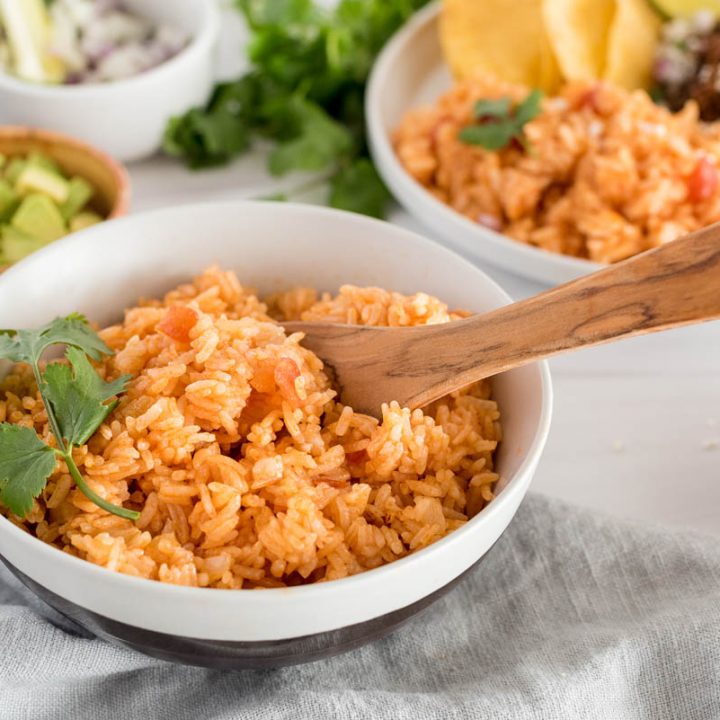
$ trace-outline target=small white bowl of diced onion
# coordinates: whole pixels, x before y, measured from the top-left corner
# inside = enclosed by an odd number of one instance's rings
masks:
[[[70,134],[101,148],[122,161],[137,160],[158,150],[167,119],[207,100],[214,80],[214,50],[220,28],[216,4],[211,0],[57,0],[0,0],[0,123],[47,128]]]

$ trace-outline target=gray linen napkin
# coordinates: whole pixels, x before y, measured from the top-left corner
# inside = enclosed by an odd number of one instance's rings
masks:
[[[538,495],[531,495],[486,561],[445,598],[390,637],[346,655],[308,665],[272,671],[229,673],[177,666],[65,632],[35,615],[25,594],[3,569],[0,579],[0,718],[95,720],[126,718],[159,720],[261,718],[412,720],[456,718],[687,719],[720,719],[720,540],[618,522]]]

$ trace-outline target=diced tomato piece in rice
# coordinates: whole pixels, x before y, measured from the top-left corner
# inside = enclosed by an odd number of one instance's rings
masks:
[[[702,202],[710,198],[715,193],[718,183],[718,173],[716,167],[706,156],[701,156],[687,180],[688,199],[694,203]]]
[[[161,332],[177,342],[184,343],[190,343],[190,332],[196,324],[198,320],[198,316],[196,312],[187,306],[181,305],[173,305],[169,309],[164,319],[158,324],[157,329]]]
[[[268,415],[276,406],[271,395],[261,392],[253,391],[248,398],[242,412],[242,421],[251,425],[260,421]]]
[[[260,393],[269,393],[274,392],[276,386],[274,369],[270,366],[266,365],[261,365],[256,368],[250,381],[251,386]]]
[[[300,370],[296,362],[289,358],[281,358],[275,367],[274,374],[275,382],[283,396],[294,403],[298,403],[300,399],[297,394],[295,387],[295,381],[301,374]]]
[[[367,451],[364,449],[353,452],[346,453],[346,460],[349,464],[353,465],[357,465],[365,463],[369,458]]]
[[[599,112],[601,110],[600,105],[600,94],[602,90],[602,83],[596,83],[580,96],[577,102],[577,108],[588,108],[595,112]]]

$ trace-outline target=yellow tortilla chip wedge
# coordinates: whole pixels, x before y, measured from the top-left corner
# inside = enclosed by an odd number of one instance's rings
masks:
[[[662,22],[645,0],[617,0],[616,12],[610,30],[608,38],[607,64],[604,75],[605,79],[627,89],[649,88],[651,81],[652,66]]]
[[[608,36],[616,10],[616,0],[543,0],[542,7],[543,18],[547,34],[564,77],[569,80],[580,80],[595,79],[601,77],[605,68]]]
[[[541,47],[541,51],[539,69],[539,78],[536,86],[543,89],[546,93],[553,93],[560,87],[562,80],[561,69],[548,36],[543,34]]]
[[[444,55],[454,75],[459,78],[465,78],[479,71],[489,72],[501,79],[551,91],[557,81],[557,72],[553,70],[554,57],[551,61],[546,54],[547,41],[542,21],[541,0],[444,0],[440,22],[440,37]]]

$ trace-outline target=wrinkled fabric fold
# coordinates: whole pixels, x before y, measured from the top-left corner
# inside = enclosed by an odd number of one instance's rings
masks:
[[[530,495],[487,559],[454,590],[390,637],[345,655],[307,665],[268,671],[222,672],[172,665],[80,635],[58,621],[51,622],[37,614],[40,607],[4,568],[0,572],[0,719],[97,719],[150,717],[158,720],[262,718],[372,719],[405,720],[485,718],[501,719],[587,718],[720,719],[720,539],[625,523],[539,495]]]

